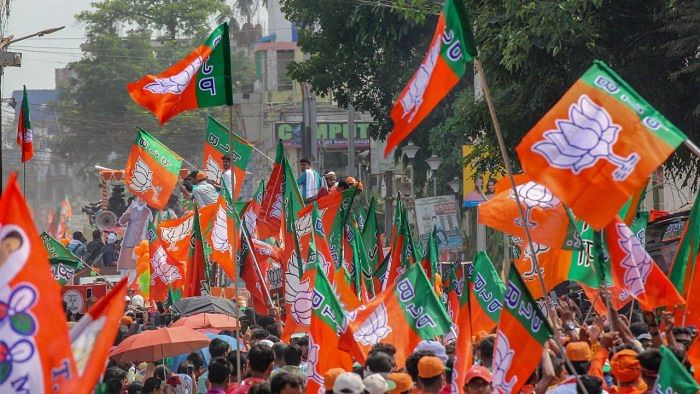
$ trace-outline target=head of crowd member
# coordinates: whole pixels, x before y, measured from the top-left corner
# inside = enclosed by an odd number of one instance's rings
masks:
[[[414,384],[412,379],[410,375],[406,373],[402,372],[396,372],[388,375],[387,379],[392,382],[395,387],[389,391],[389,394],[405,394],[411,392]]]
[[[128,376],[126,371],[120,368],[116,367],[111,367],[113,368],[108,368],[104,375],[103,381],[106,386],[106,393],[112,393],[117,394],[123,392],[128,383]]]
[[[186,375],[190,376],[194,381],[196,378],[196,374],[195,376],[196,371],[194,366],[191,362],[187,361],[183,361],[178,367],[177,369],[177,373],[180,374]]]
[[[482,366],[477,366],[476,365],[468,369],[465,376],[464,392],[468,394],[484,394],[492,392],[491,382],[492,384],[492,375],[488,369]]]
[[[248,393],[249,394],[271,394],[271,389],[270,382],[264,381],[266,382],[262,382],[254,384],[249,388]]]
[[[387,343],[378,343],[374,345],[373,345],[369,353],[370,354],[373,352],[382,352],[387,354],[393,358],[394,357],[395,357],[396,352],[396,348],[394,345]]]
[[[343,368],[330,368],[325,372],[323,376],[324,380],[324,387],[326,394],[333,394],[333,387],[336,380],[339,375],[346,372]]]
[[[647,350],[652,348],[653,346],[653,339],[650,333],[642,333],[636,337],[637,341],[641,344],[643,349]]]
[[[300,168],[302,172],[303,172],[311,168],[311,164],[310,160],[306,158],[302,158],[299,163],[300,163]]]
[[[395,384],[393,382],[389,382],[383,375],[379,374],[371,374],[363,379],[363,384],[365,387],[365,393],[370,394],[384,394],[395,388]]]
[[[92,239],[95,241],[101,241],[102,237],[102,232],[99,230],[94,230],[92,233]]]
[[[684,346],[684,351],[688,349],[692,343],[693,339],[692,331],[686,327],[674,327],[672,330],[673,335],[677,343]]]
[[[300,366],[302,359],[302,355],[301,348],[297,345],[292,344],[288,346],[285,350],[284,357],[284,365],[291,366]]]
[[[248,352],[240,352],[240,356],[237,355],[237,352],[233,351],[228,353],[227,358],[229,362],[232,365],[231,380],[236,382],[239,369],[241,372],[241,379],[245,378],[246,374],[248,358]],[[240,358],[240,364],[239,360]]]
[[[262,328],[256,328],[251,331],[251,341],[253,342],[257,342],[262,340],[266,340],[269,337],[270,333],[266,329]]]
[[[405,366],[406,372],[409,374],[414,382],[418,382],[418,364],[421,358],[428,356],[434,356],[433,352],[425,351],[415,351],[406,359]]]
[[[195,372],[195,379],[198,379],[201,375],[206,369],[206,365],[202,356],[199,352],[191,352],[187,357],[187,361],[193,365]]]
[[[351,372],[345,372],[340,374],[339,374],[335,380],[333,387],[333,394],[362,394],[365,389],[362,378],[358,374]]]
[[[273,345],[272,349],[275,355],[275,359],[274,368],[279,368],[285,365],[285,351],[289,345],[282,342],[278,342]]]
[[[336,173],[332,171],[329,171],[324,174],[324,177],[326,181],[326,183],[329,188],[335,186],[337,180]]]
[[[479,352],[479,358],[481,362],[481,365],[487,368],[492,368],[493,358],[494,344],[495,340],[492,336],[488,336],[482,340],[479,344],[478,348]]]
[[[211,356],[211,358],[220,357],[225,357],[229,350],[229,344],[225,341],[219,338],[214,338],[210,343],[208,348]]]
[[[309,340],[308,336],[299,337],[296,344],[301,348],[302,354],[302,359],[307,361],[308,357],[309,344]]]
[[[646,323],[641,321],[636,321],[638,322],[631,323],[629,326],[631,332],[634,337],[637,337],[641,335],[649,332],[649,328],[647,324]]]
[[[154,377],[147,378],[144,382],[142,390],[142,394],[150,394],[161,393],[162,380],[157,377],[153,376]]]
[[[395,365],[394,359],[386,353],[379,351],[375,351],[367,356],[365,363],[365,372],[367,375],[376,373],[385,374],[391,373],[394,369]]]
[[[444,364],[447,362],[448,358],[445,347],[439,341],[431,340],[423,340],[415,347],[414,351],[427,351],[433,353],[433,355],[439,358]]]
[[[445,367],[441,359],[435,356],[427,356],[421,358],[418,363],[418,388],[427,393],[439,393],[444,387],[446,383],[444,374],[445,370]]]
[[[224,171],[229,170],[231,166],[231,161],[229,156],[222,156],[222,160],[223,168]]]
[[[641,369],[641,378],[649,388],[653,387],[656,381],[661,361],[661,355],[658,349],[647,349],[637,355]]]
[[[283,371],[275,374],[270,380],[271,394],[302,394],[305,389],[305,381],[301,376]]]
[[[248,352],[248,370],[251,377],[263,378],[267,378],[269,377],[273,367],[275,358],[273,350],[270,346],[259,344],[254,344]]]
[[[585,393],[592,394],[602,394],[603,390],[603,383],[601,379],[597,377],[588,375],[580,375],[579,378],[582,384],[585,388]],[[576,386],[576,394],[583,394],[584,392],[578,384]]]
[[[574,369],[574,371],[570,371],[568,365],[566,368],[570,374],[585,375],[588,371],[590,367],[592,355],[590,345],[586,342],[581,341],[579,342],[569,342],[565,348],[567,357],[569,358]]]
[[[83,233],[79,231],[77,231],[72,234],[72,239],[75,240],[82,241],[83,237]]]
[[[138,382],[134,381],[127,386],[127,393],[132,394],[142,394],[143,392],[143,384]]]
[[[635,386],[639,383],[641,375],[641,368],[639,360],[637,358],[637,353],[633,350],[625,349],[616,353],[612,358],[610,362],[612,374],[619,386],[623,386],[627,387],[631,386]]]
[[[208,181],[207,180],[207,176],[205,172],[203,171],[198,171],[193,181],[193,184],[196,185],[200,184],[200,183]]]
[[[229,384],[232,368],[232,366],[226,358],[222,357],[212,358],[208,366],[208,374],[207,379],[212,389],[225,390]]]
[[[158,365],[154,370],[153,376],[157,377],[163,381],[168,380],[166,379],[173,375],[172,371],[169,368],[164,365]]]

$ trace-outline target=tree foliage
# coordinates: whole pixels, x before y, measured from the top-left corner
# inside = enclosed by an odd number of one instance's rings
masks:
[[[562,0],[544,2],[508,0],[464,0],[471,13],[478,46],[511,159],[516,159],[513,150],[521,138],[597,58],[606,61],[644,97],[695,141],[700,140],[700,71],[698,51],[700,44],[698,1]],[[341,105],[353,104],[357,110],[370,112],[377,121],[376,135],[385,136],[391,129],[389,114],[393,101],[417,67],[432,36],[438,5],[420,0],[396,2],[375,2],[373,7],[362,1],[332,1],[329,7],[320,7],[320,0],[283,0],[284,9],[288,17],[301,28],[299,44],[310,58],[289,68],[294,79],[310,82],[317,92],[332,93]],[[429,147],[444,160],[439,176],[443,185],[461,170],[460,144],[474,144],[477,148],[471,158],[481,167],[493,167],[499,160],[495,150],[496,140],[483,98],[474,96],[471,81],[467,78],[411,137],[417,144]],[[682,146],[669,162],[668,174],[685,177],[685,181],[697,185],[699,161]]]
[[[75,77],[58,87],[60,96],[55,106],[64,132],[59,141],[58,153],[76,164],[84,164],[83,173],[90,172],[93,164],[122,168],[135,136],[135,126],[141,126],[157,135],[167,145],[193,163],[199,152],[191,142],[203,128],[206,113],[219,117],[227,116],[223,107],[181,114],[161,129],[151,113],[144,110],[132,101],[126,89],[127,84],[149,74],[161,72],[198,46],[210,32],[214,22],[229,19],[230,10],[224,0],[192,0],[188,1],[150,0],[104,0],[92,4],[93,9],[76,14],[76,19],[86,27],[87,39],[82,45],[83,55],[82,59],[69,65],[69,69],[75,72]],[[232,52],[232,68],[234,88],[251,81],[254,77],[253,61],[243,52]]]

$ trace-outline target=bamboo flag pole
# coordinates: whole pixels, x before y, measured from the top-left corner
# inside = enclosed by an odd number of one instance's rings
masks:
[[[517,204],[520,217],[523,223],[527,222],[524,210],[517,190],[511,165],[498,119],[482,65],[479,59],[473,60],[482,84],[484,96],[486,100],[490,115],[495,131],[500,151],[511,187]],[[531,259],[544,294],[546,296],[548,292],[543,277],[534,247],[534,246],[528,226],[524,226],[527,242],[527,247],[531,252]],[[558,331],[555,326],[553,332],[555,341],[562,352],[565,362],[572,371],[575,371],[571,362],[564,352],[564,348]],[[576,378],[577,384],[585,394],[589,394],[580,379],[577,373]],[[556,315],[550,319],[556,326]],[[504,278],[507,282],[508,277]]]
[[[240,307],[238,303],[238,288],[239,268],[237,262],[237,252],[235,249],[235,231],[234,233],[235,222],[231,227],[229,238],[230,246],[234,268],[234,276],[233,280],[234,290],[234,300],[238,314],[238,322],[236,326],[236,376],[237,382],[240,386],[241,380],[241,370],[240,372],[241,359],[240,340],[241,342],[240,327]],[[229,105],[229,159],[232,165],[234,142],[233,111],[233,105]],[[235,199],[235,186],[236,180],[234,171],[230,169],[231,173],[230,193],[232,209],[235,217],[236,210]],[[223,183],[224,188],[229,186]]]

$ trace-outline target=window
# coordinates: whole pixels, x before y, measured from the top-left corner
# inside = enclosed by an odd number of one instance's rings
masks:
[[[278,91],[292,90],[293,86],[292,79],[288,76],[287,69],[288,65],[294,60],[294,51],[277,51],[277,65],[278,87]]]

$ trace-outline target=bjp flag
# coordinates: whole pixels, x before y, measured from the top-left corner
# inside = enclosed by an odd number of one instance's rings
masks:
[[[596,60],[593,65],[566,93],[560,100],[525,136],[516,149],[525,172],[550,190],[580,218],[599,230],[612,220],[621,208],[647,181],[651,174],[687,137],[643,98],[606,64]]]
[[[5,393],[25,392],[38,393],[57,391],[65,384],[76,378],[77,374],[70,343],[69,335],[62,304],[59,284],[54,280],[49,264],[48,257],[30,216],[28,207],[16,182],[16,175],[12,174],[0,201],[0,392]]]

